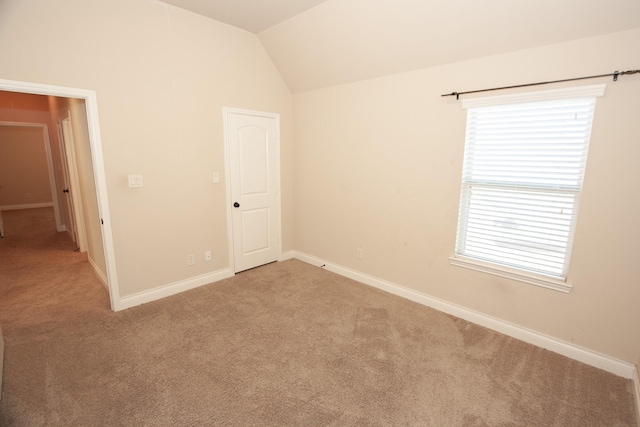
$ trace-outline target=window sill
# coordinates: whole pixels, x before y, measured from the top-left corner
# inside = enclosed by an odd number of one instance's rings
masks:
[[[572,289],[572,285],[568,284],[564,281],[544,276],[513,269],[495,264],[488,263],[461,256],[449,257],[450,264],[456,266],[470,269],[491,274],[502,277],[562,292],[569,293]]]

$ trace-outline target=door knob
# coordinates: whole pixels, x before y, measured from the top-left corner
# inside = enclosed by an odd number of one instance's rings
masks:
[[[64,193],[69,193],[69,190],[68,189],[64,189],[63,192]]]
[[[232,205],[236,208],[240,207],[240,204],[237,202],[236,202]]]

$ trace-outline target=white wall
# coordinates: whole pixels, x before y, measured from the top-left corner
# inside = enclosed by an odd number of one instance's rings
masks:
[[[570,295],[450,265],[448,259],[454,252],[466,114],[456,99],[440,97],[444,93],[603,73],[636,68],[640,62],[640,29],[626,32],[383,77],[294,95],[295,177],[295,248],[303,252],[423,293],[635,364],[639,354],[640,248],[640,199],[638,194],[640,146],[637,101],[640,97],[640,76],[624,76],[616,83],[603,79],[608,85],[605,96],[598,100],[580,214],[568,282],[575,287]],[[364,260],[356,259],[356,247],[364,248]],[[599,83],[590,80],[575,85]]]
[[[212,183],[212,172],[224,173],[222,107],[227,106],[281,113],[283,226],[283,250],[293,249],[291,95],[255,35],[153,0],[63,0],[52,2],[45,0],[3,0],[0,4],[0,55],[3,59],[0,78],[93,90],[97,92],[102,142],[118,274],[121,296],[127,296],[223,269],[228,267],[225,181],[218,185]],[[127,174],[143,174],[144,188],[130,189],[127,184]],[[196,265],[187,267],[187,254],[197,254]],[[204,263],[204,250],[213,250],[213,261]]]
[[[228,267],[225,184],[212,185],[212,172],[224,172],[222,106],[229,106],[274,112],[282,115],[283,250],[299,250],[462,306],[634,363],[640,354],[639,265],[640,209],[636,186],[640,179],[637,108],[640,89],[639,76],[630,76],[609,84],[605,97],[599,98],[569,281],[575,288],[569,295],[451,266],[447,258],[453,254],[463,151],[465,115],[456,99],[439,97],[441,93],[637,68],[640,58],[640,29],[616,34],[395,75],[296,95],[294,100],[255,35],[151,0],[4,0],[0,5],[0,78],[96,90],[98,101],[109,199],[121,296],[126,296]],[[195,266],[186,266],[187,253],[201,254],[213,249],[213,261],[206,263],[199,256]],[[126,174],[143,174],[144,188],[127,188]],[[355,247],[364,247],[364,260],[355,260]],[[295,160],[293,146],[292,106],[295,110]]]
[[[44,140],[42,128],[0,125],[0,207],[33,205],[52,204],[52,198]]]
[[[63,188],[61,162],[55,125],[51,123],[49,112],[48,100],[46,96],[16,93],[0,91],[0,121],[30,123],[46,124],[48,128],[52,159],[54,166],[54,172],[57,188],[57,194],[61,194]],[[63,220],[64,224],[64,210],[61,205]],[[51,193],[49,188],[48,192]]]

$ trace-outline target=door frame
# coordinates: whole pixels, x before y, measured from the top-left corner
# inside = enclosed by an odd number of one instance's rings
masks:
[[[53,162],[51,143],[49,135],[48,125],[43,123],[14,122],[4,121],[0,121],[0,126],[23,127],[40,128],[42,132],[44,146],[47,162],[49,180],[55,219],[56,223],[56,229],[58,232],[65,231],[65,227],[63,226],[60,211],[57,187],[55,176],[55,170]]]
[[[68,175],[71,205],[72,212],[69,213],[74,217],[72,221],[75,223],[75,231],[76,243],[80,252],[86,252],[88,249],[86,226],[83,209],[82,197],[75,153],[75,145],[73,132],[73,128],[70,109],[62,110],[66,113],[66,117],[61,114],[58,118],[60,129],[60,144],[61,156]],[[68,141],[65,135],[65,119],[68,123]]]
[[[58,134],[58,139],[59,143],[58,145],[62,166],[62,181],[59,185],[67,191],[70,187],[70,181],[65,151],[60,142],[64,139],[61,119],[59,116],[56,123]],[[73,241],[77,243],[78,236],[77,235],[77,226],[75,220],[73,202],[68,193],[63,196],[66,203],[68,218],[68,225],[67,232],[71,236]]]
[[[273,166],[276,168],[276,208],[278,213],[276,243],[278,246],[278,261],[282,255],[282,230],[281,187],[280,134],[280,115],[276,113],[272,113],[259,111],[227,107],[222,107],[223,118],[224,140],[225,170],[226,192],[226,201],[227,231],[229,266],[233,275],[235,275],[234,237],[233,233],[231,189],[230,164],[231,160],[230,156],[229,125],[228,127],[229,114],[236,114],[276,119],[276,136],[275,140],[276,146],[276,165]]]
[[[0,79],[0,90],[5,91],[81,99],[85,101],[91,153],[98,206],[99,213],[102,225],[101,229],[103,240],[103,246],[105,257],[107,281],[112,311],[117,311],[124,308],[120,300],[117,271],[115,259],[115,253],[111,223],[107,186],[99,122],[97,96],[95,91],[91,90],[81,89],[27,82]]]

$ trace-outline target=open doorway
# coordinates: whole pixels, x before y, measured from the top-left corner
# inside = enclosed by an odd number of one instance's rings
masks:
[[[58,201],[55,174],[55,166],[52,145],[49,135],[49,126],[45,123],[38,123],[3,121],[7,115],[4,109],[2,99],[4,92],[0,92],[0,220],[2,210],[48,207],[52,206],[54,213],[56,230],[60,232],[65,230]],[[0,229],[0,237],[3,237],[4,231]]]
[[[112,310],[119,310],[119,295],[109,211],[97,111],[97,102],[95,92],[81,89],[66,88],[5,80],[0,80],[0,92],[13,95],[8,109],[6,102],[0,104],[0,120],[8,118],[13,122],[38,122],[47,124],[50,130],[49,137],[56,142],[51,150],[54,166],[54,177],[56,194],[54,198],[60,209],[60,220],[67,232],[71,227],[70,217],[75,217],[76,233],[72,232],[80,250],[88,252],[88,258],[94,270],[106,285],[109,293]],[[38,95],[45,98],[47,103],[46,109],[41,106],[30,110],[24,103],[27,95]],[[66,197],[74,192],[76,196],[71,203],[67,203]],[[64,173],[65,168],[71,179],[65,182]],[[63,137],[68,144],[60,144]]]
[[[104,255],[94,176],[86,117],[86,108],[84,100],[4,91],[0,91],[0,210],[20,210],[53,206],[57,231],[66,231],[75,245],[76,252],[87,253],[89,261],[102,282],[107,286]],[[24,120],[38,121],[40,123],[30,123]],[[1,119],[16,120],[9,122]],[[75,118],[72,122],[72,110]]]

